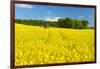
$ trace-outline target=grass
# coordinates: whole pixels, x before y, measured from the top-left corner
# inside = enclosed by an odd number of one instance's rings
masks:
[[[26,25],[18,24],[15,23],[15,64],[16,66],[23,65],[43,64],[58,63],[64,63],[77,62],[94,61],[94,30],[92,29],[81,30],[75,29],[57,28],[50,28],[44,29],[43,27],[35,26],[30,26]]]

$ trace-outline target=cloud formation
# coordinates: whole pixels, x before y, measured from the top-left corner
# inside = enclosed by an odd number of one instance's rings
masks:
[[[51,22],[55,21],[59,21],[57,20],[63,17],[45,17],[45,20],[48,21],[53,21]]]
[[[16,7],[25,8],[30,8],[31,10],[32,6],[33,5],[23,4],[15,4]]]
[[[84,16],[79,16],[80,19],[84,18]]]

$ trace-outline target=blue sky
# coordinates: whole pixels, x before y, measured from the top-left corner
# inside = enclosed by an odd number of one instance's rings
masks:
[[[70,18],[82,20],[88,20],[90,24],[88,25],[92,27],[94,26],[94,8],[85,8],[73,7],[59,6],[54,6],[40,5],[32,5],[20,4],[16,4],[15,7],[15,18],[18,19],[26,19],[41,20],[52,21],[56,21],[60,18],[70,17]]]

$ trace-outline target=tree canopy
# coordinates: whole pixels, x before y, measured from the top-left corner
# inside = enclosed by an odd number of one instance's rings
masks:
[[[16,19],[15,22],[21,24],[29,25],[42,26],[45,28],[50,27],[58,27],[65,28],[78,29],[87,29],[88,27],[89,22],[86,20],[78,20],[70,18],[66,17],[68,18],[61,18],[57,20],[59,21],[53,21],[55,22],[50,21],[40,20],[30,20],[32,19],[28,20]]]
[[[82,28],[85,28],[83,29],[88,28],[88,26],[89,22],[87,20],[83,20],[81,21],[82,25]]]

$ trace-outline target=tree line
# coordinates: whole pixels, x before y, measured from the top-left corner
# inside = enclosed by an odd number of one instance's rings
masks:
[[[59,21],[53,21],[55,22],[50,21],[38,20],[33,20],[29,19],[31,20],[21,19],[16,19],[15,22],[16,23],[28,25],[39,26],[43,26],[44,28],[51,27],[56,27],[65,28],[78,29],[84,29],[88,28],[88,24],[90,23],[86,20],[78,20],[70,18],[61,18],[59,19],[57,20]]]

